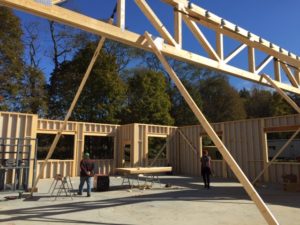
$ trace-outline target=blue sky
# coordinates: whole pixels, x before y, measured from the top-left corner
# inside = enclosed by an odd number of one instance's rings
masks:
[[[288,50],[300,56],[300,42],[299,38],[300,30],[300,1],[294,0],[277,1],[271,0],[251,0],[246,1],[238,0],[193,0],[192,2],[227,20]],[[107,19],[111,14],[117,0],[69,0],[62,6],[99,19]],[[126,28],[137,33],[143,34],[146,30],[155,35],[159,35],[139,9],[135,4],[133,0],[127,0],[126,16]],[[172,8],[158,0],[147,0],[149,4],[164,23],[171,33],[173,33],[173,27]],[[205,53],[186,27],[184,25],[184,42],[183,47],[188,50],[205,55]],[[44,49],[49,48],[50,37],[47,31],[48,26],[41,26],[41,42]],[[22,12],[17,12],[17,15],[22,19],[23,23],[30,21],[38,21],[42,24],[46,24],[44,19],[41,19]],[[246,51],[231,64],[244,68],[247,68],[246,57]],[[41,65],[48,76],[52,67],[49,58],[44,57]],[[251,83],[235,79],[231,79],[231,83],[238,89],[244,86],[248,87],[252,85]],[[230,53],[238,43],[225,39],[225,52]],[[202,28],[207,37],[214,42],[214,36],[212,32],[204,28]],[[265,56],[257,54],[257,61],[262,60]]]

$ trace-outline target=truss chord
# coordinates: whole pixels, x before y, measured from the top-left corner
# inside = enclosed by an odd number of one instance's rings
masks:
[[[255,203],[260,212],[267,222],[268,224],[273,225],[278,225],[278,222],[269,209],[255,190],[253,186],[234,159],[209,123],[201,111],[193,100],[176,74],[167,61],[162,53],[156,45],[151,36],[148,32],[145,32],[145,36],[148,42],[151,46],[154,52],[162,64],[177,87],[183,97],[193,112],[208,135],[215,144],[218,149],[232,170],[239,180],[250,197]]]

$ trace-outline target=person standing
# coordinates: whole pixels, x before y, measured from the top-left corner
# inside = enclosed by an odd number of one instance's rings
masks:
[[[80,163],[80,170],[81,168],[80,175],[80,181],[78,195],[82,195],[84,183],[86,182],[87,184],[87,197],[91,197],[92,179],[95,173],[95,165],[93,161],[93,160],[90,159],[90,157],[89,153],[85,153],[83,158]]]
[[[211,167],[211,158],[208,154],[208,152],[207,150],[203,150],[203,155],[201,159],[201,172],[203,179],[204,183],[204,187],[208,189],[210,188],[210,183]]]

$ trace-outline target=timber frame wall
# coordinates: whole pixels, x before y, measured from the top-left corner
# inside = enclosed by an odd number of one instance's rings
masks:
[[[167,156],[166,160],[161,160],[157,165],[163,166],[169,164],[173,167],[174,172],[179,175],[200,176],[200,160],[202,147],[200,138],[207,135],[200,125],[180,127],[143,124],[137,124],[119,125],[75,122],[69,121],[63,133],[74,135],[74,158],[70,160],[57,160],[53,159],[48,161],[43,174],[42,178],[51,178],[58,174],[77,176],[79,175],[79,165],[84,147],[84,135],[99,136],[110,136],[114,137],[114,159],[96,160],[98,167],[98,173],[114,174],[114,169],[122,166],[124,144],[131,144],[131,167],[151,165],[147,158],[148,150],[148,137],[161,137],[166,138],[166,142]],[[266,132],[279,131],[296,131],[300,126],[300,114],[286,116],[254,119],[225,122],[213,124],[213,127],[228,148],[230,152],[250,180],[253,180],[258,174],[268,163],[267,155]],[[62,124],[62,121],[39,119],[38,115],[6,112],[0,112],[0,138],[36,138],[37,134],[56,134]],[[284,174],[296,174],[300,180],[300,163],[294,162],[274,162],[269,168],[261,179],[261,181],[278,183],[282,182],[281,177]],[[213,160],[212,164],[214,172],[217,177],[230,178],[235,178],[230,169],[226,164],[224,160]],[[40,170],[40,168],[44,160],[37,160],[37,175]],[[30,179],[32,179],[33,173],[33,169],[30,172]],[[36,151],[33,147],[32,154]]]

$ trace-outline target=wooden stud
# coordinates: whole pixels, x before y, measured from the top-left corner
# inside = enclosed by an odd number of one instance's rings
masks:
[[[293,86],[298,88],[299,86],[299,85],[297,81],[293,75],[293,74],[287,64],[283,63],[281,63],[281,65],[283,69],[289,80]]]
[[[167,29],[159,19],[148,4],[147,4],[145,0],[135,0],[135,2],[139,7],[144,14],[153,25],[156,29],[168,43],[174,46],[178,46],[176,42],[168,31]]]
[[[117,26],[124,30],[125,28],[125,0],[118,0],[117,3]]]
[[[224,63],[226,63],[226,64],[231,60],[237,55],[244,49],[248,46],[246,44],[242,44],[240,45],[233,51],[224,59]]]
[[[193,34],[200,43],[211,58],[216,60],[219,61],[220,61],[220,59],[218,55],[215,51],[214,49],[206,38],[204,34],[202,32],[198,26],[194,21],[190,20],[189,16],[183,15],[183,19],[186,24],[189,28]]]
[[[32,189],[31,194],[32,195],[34,190],[36,187],[41,177],[45,167],[48,161],[51,157],[55,149],[63,131],[64,131],[67,125],[67,123],[71,115],[76,104],[83,89],[92,69],[94,65],[102,47],[105,41],[105,37],[102,37],[100,40],[96,49],[90,63],[82,80],[73,100],[69,108],[62,125],[58,131],[52,143],[44,162],[42,163],[40,174],[38,175],[34,185]],[[110,20],[110,23],[112,23],[112,20]]]
[[[248,47],[248,68],[250,72],[255,73],[256,73],[256,69],[255,54],[255,49],[252,47]]]
[[[296,131],[300,126],[300,125],[294,125],[290,126],[282,126],[272,127],[264,128],[264,131],[267,132],[281,132]]]
[[[162,54],[160,50],[152,39],[150,35],[146,31],[145,36],[148,42],[168,73],[180,92],[183,97],[209,136],[215,144],[218,149],[234,173],[241,183],[252,200],[253,200],[268,224],[272,225],[279,224],[269,209],[260,197],[258,193],[257,193],[252,185],[233,158],[223,143],[217,135],[214,130],[204,116],[185,88],[176,74],[170,66],[165,58]]]
[[[274,72],[275,80],[279,82],[281,82],[281,69],[279,60],[276,58],[274,58]]]
[[[179,5],[174,8],[174,36],[175,40],[180,47],[182,47],[182,13],[178,10],[180,9],[180,5]]]
[[[294,76],[298,84],[300,84],[300,68],[294,68]]]
[[[278,151],[274,156],[272,159],[267,165],[257,176],[252,182],[254,185],[255,183],[264,173],[271,165],[277,158],[286,148],[294,139],[298,134],[300,131],[300,127],[289,139]]]
[[[259,74],[268,64],[271,60],[273,60],[274,57],[272,56],[268,56],[260,63],[262,64],[259,64],[255,70],[255,73]]]
[[[263,78],[267,80],[277,91],[294,109],[299,113],[300,113],[300,109],[298,105],[283,91],[281,90],[269,76],[265,74],[263,74],[262,77]]]
[[[218,55],[221,61],[222,60],[224,59],[224,47],[223,38],[223,34],[219,32],[216,32],[216,50]]]

